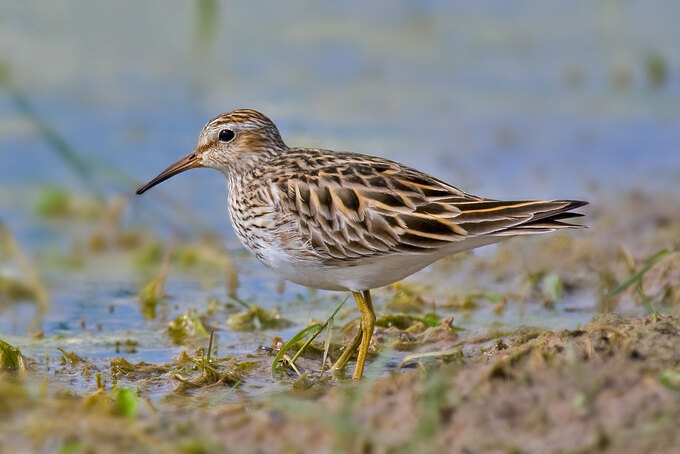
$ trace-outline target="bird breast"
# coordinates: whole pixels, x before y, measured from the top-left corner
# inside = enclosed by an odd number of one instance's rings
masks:
[[[263,263],[281,274],[281,268],[285,268],[291,263],[301,263],[320,264],[320,259],[306,239],[301,236],[299,222],[295,216],[281,209],[276,192],[272,191],[268,186],[259,184],[255,185],[241,184],[229,184],[229,212],[232,224],[237,237],[244,246]]]

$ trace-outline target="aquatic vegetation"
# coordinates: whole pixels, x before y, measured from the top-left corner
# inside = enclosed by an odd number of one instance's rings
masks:
[[[172,365],[157,365],[141,361],[137,363],[131,363],[124,358],[115,358],[110,361],[110,372],[112,377],[116,381],[122,377],[132,380],[133,379],[139,380],[145,378],[156,377],[170,372],[172,368]]]
[[[182,392],[189,389],[218,385],[225,385],[231,387],[235,387],[241,384],[243,380],[241,373],[248,371],[257,366],[252,362],[233,363],[231,356],[220,359],[211,360],[211,355],[214,336],[214,332],[211,332],[207,351],[207,355],[202,354],[197,358],[181,358],[181,362],[186,362],[186,359],[194,363],[200,373],[192,379],[188,380],[178,373],[173,375],[173,378],[180,382],[175,392]],[[217,370],[218,364],[229,362],[227,369],[226,367],[221,371]]]
[[[246,311],[241,312],[231,315],[227,321],[227,324],[231,330],[238,331],[250,331],[272,329],[279,329],[291,326],[292,322],[282,317],[280,313],[276,311],[264,309],[256,305],[250,305]]]
[[[416,331],[431,327],[439,326],[442,320],[436,313],[427,313],[422,315],[396,314],[387,314],[376,319],[376,326],[388,328],[393,326],[400,330],[412,331]],[[422,329],[415,327],[419,324]]]
[[[8,302],[19,301],[29,301],[36,300],[39,296],[35,288],[27,284],[16,279],[13,279],[9,277],[0,275],[0,301],[4,304],[8,304]]]
[[[660,53],[653,51],[649,51],[644,56],[644,66],[646,74],[650,87],[658,89],[666,85],[669,76],[669,70],[667,61]]]
[[[84,364],[87,362],[74,352],[69,352],[58,346],[58,350],[62,353],[61,362],[62,365],[67,365],[74,366]]]
[[[285,344],[280,348],[272,364],[272,374],[274,374],[280,369],[279,362],[284,359],[288,350],[289,350],[300,341],[308,336],[315,336],[323,329],[323,325],[320,323],[316,323],[306,327],[297,333]],[[294,361],[288,358],[287,363],[300,375],[300,373],[294,365]],[[313,340],[313,337],[309,338]]]
[[[199,358],[192,358],[198,372],[193,378],[189,379],[184,378],[181,374],[177,373],[172,376],[179,383],[175,390],[177,393],[199,388],[221,386],[235,387],[241,384],[244,380],[241,373],[249,370],[253,365],[247,364],[240,367],[232,362],[231,358],[227,358],[212,361],[208,358],[202,356]],[[220,370],[217,369],[219,363],[228,363]]]
[[[676,305],[680,304],[680,251],[675,251],[662,258],[647,271],[642,278],[640,285],[644,290],[644,292],[650,299],[660,301],[667,305]]]
[[[66,190],[58,188],[51,188],[43,191],[39,196],[35,203],[35,211],[39,216],[48,217],[65,217],[69,215],[71,211],[69,204],[70,201],[69,194]]]
[[[652,302],[645,292],[643,286],[643,279],[645,275],[657,262],[670,253],[670,250],[665,249],[656,253],[646,260],[646,262],[642,267],[626,280],[609,292],[608,297],[613,297],[625,291],[630,287],[634,285],[637,293],[643,305],[650,314],[655,313],[654,305],[662,301]]]
[[[429,304],[423,297],[424,290],[421,286],[408,282],[397,282],[389,286],[390,289],[394,291],[394,294],[388,303],[386,308],[391,311],[400,312],[423,312]]]
[[[275,375],[280,369],[280,361],[286,357],[287,352],[300,341],[310,335],[308,340],[300,347],[294,356],[285,362],[296,371],[300,375],[301,375],[295,366],[296,361],[312,342],[316,338],[319,333],[325,329],[327,330],[327,335],[324,344],[323,356],[321,370],[322,376],[326,366],[326,361],[331,343],[332,330],[335,316],[344,305],[349,297],[348,296],[339,304],[327,320],[323,323],[316,323],[306,327],[300,331],[290,340],[280,348],[272,364],[272,374]]]
[[[116,341],[115,346],[115,350],[117,354],[122,351],[129,354],[137,353],[137,347],[140,345],[138,341],[131,339],[126,339],[123,341]]]
[[[469,293],[462,295],[456,293],[452,293],[445,304],[445,307],[461,311],[467,311],[474,310],[479,308],[480,303],[479,299],[483,297],[483,294],[473,293]]]
[[[153,319],[156,318],[156,304],[165,297],[164,289],[169,269],[169,253],[166,253],[166,256],[157,274],[147,283],[141,288],[139,295],[139,299],[141,306],[141,313],[147,318]]]
[[[188,340],[207,338],[209,334],[200,318],[195,310],[191,310],[182,314],[170,322],[167,327],[168,334],[173,341],[180,346]]]
[[[35,197],[33,210],[37,216],[47,219],[55,219],[72,222],[76,220],[95,220],[99,218],[103,212],[102,201],[96,198],[79,195],[60,187],[44,187],[39,190]]]
[[[137,395],[131,388],[126,387],[122,387],[117,390],[116,395],[116,401],[118,409],[122,415],[129,419],[134,419],[137,414],[139,402]]]
[[[27,366],[24,358],[19,349],[0,339],[0,373],[23,374],[27,371]]]
[[[37,311],[33,321],[33,326],[37,329],[50,305],[49,295],[46,287],[42,281],[35,266],[24,252],[6,227],[0,221],[0,263],[10,263],[21,274],[21,278],[13,276],[6,276],[0,267],[0,309],[5,305],[9,305],[14,302],[25,301],[32,301],[36,303]]]

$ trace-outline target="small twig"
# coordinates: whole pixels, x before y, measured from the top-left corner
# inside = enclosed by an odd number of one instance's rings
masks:
[[[299,376],[303,376],[295,365],[293,361],[293,359],[291,359],[289,355],[285,354],[284,354],[282,358],[297,374]]]
[[[429,352],[409,355],[403,358],[399,364],[397,370],[401,370],[401,369],[405,364],[415,360],[418,360],[426,358],[432,358],[457,357],[462,357],[462,352],[460,348],[457,348],[449,350],[440,352]]]
[[[249,309],[252,307],[241,299],[233,295],[228,296],[234,301],[243,306],[244,308]]]
[[[200,386],[187,380],[180,375],[181,374],[175,374],[172,378],[184,384],[195,388],[199,388]]]
[[[326,334],[326,338],[324,342],[324,350],[322,362],[322,366],[320,376],[323,377],[326,367],[326,361],[328,357],[328,354],[330,346],[333,327],[334,318],[332,316],[328,322]]]
[[[215,328],[211,329],[209,341],[208,351],[206,357],[208,362],[210,362],[210,359],[212,348],[214,333],[214,329]]]

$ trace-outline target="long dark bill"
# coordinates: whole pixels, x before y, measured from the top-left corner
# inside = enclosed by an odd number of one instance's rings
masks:
[[[175,175],[190,169],[198,167],[202,167],[196,153],[192,153],[173,164],[153,179],[143,186],[136,190],[136,194],[139,195],[151,188]]]

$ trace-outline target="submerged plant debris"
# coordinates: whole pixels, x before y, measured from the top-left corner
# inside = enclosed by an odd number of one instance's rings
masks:
[[[613,452],[670,449],[680,441],[674,422],[680,415],[680,316],[636,317],[605,313],[581,328],[570,330],[522,330],[496,338],[479,338],[463,343],[458,355],[425,355],[406,366],[422,366],[380,378],[371,377],[360,383],[339,383],[329,388],[326,380],[305,375],[264,398],[250,397],[245,404],[230,388],[247,382],[271,356],[255,357],[243,364],[233,357],[211,359],[185,356],[170,364],[158,366],[117,362],[115,368],[140,386],[114,385],[111,391],[65,393],[56,390],[36,395],[30,376],[10,386],[8,381],[1,381],[0,396],[5,412],[3,430],[23,429],[16,434],[40,433],[39,437],[14,436],[5,447],[37,449],[58,439],[60,447],[75,440],[87,449],[105,441],[114,449],[124,449],[131,442],[144,449],[202,441],[217,450],[227,447],[240,451],[308,450],[313,442],[314,452],[329,452],[340,446],[350,450],[380,449],[410,452],[428,447],[433,450],[567,450]],[[148,405],[144,396],[154,379],[177,381],[176,396]],[[185,430],[175,431],[154,414],[173,415]],[[257,436],[274,418],[278,429],[275,437]],[[139,437],[129,424],[133,421],[155,436]],[[41,410],[40,418],[31,416],[36,404]],[[200,417],[207,410],[213,417]],[[348,423],[352,429],[339,429]],[[80,421],[76,430],[72,422]]]
[[[249,331],[286,328],[292,325],[292,322],[282,317],[281,314],[275,311],[264,309],[256,305],[252,305],[245,311],[231,315],[227,321],[229,328],[235,331]]]
[[[206,338],[209,334],[196,311],[189,311],[176,318],[168,324],[168,334],[176,344],[181,345],[190,339],[202,338]]]
[[[0,339],[0,373],[21,374],[26,372],[27,368],[25,360],[19,349]]]

